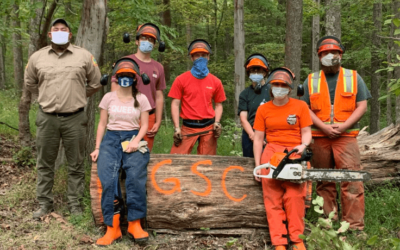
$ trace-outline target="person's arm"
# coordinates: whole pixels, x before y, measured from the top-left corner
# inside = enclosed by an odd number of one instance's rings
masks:
[[[255,132],[254,132],[252,127],[250,123],[249,123],[247,119],[248,113],[247,111],[241,111],[240,114],[240,121],[242,126],[245,131],[249,136],[249,137],[252,141],[254,140],[254,136]]]
[[[148,137],[154,137],[157,133],[161,124],[163,110],[164,104],[164,98],[163,91],[161,90],[157,90],[156,93],[156,101],[155,99],[156,105],[156,109],[155,113],[156,117],[156,120],[153,126],[149,132],[147,134]]]
[[[36,60],[34,56],[31,56],[25,69],[24,80],[25,87],[33,94],[36,95],[38,95],[38,82],[37,73],[35,67],[35,60]]]
[[[215,103],[215,122],[220,122],[221,120],[222,115],[223,111],[223,107],[222,103]]]
[[[100,145],[105,131],[108,119],[108,111],[104,109],[101,109],[100,112],[100,118],[97,130],[96,139],[95,149],[90,155],[92,159],[93,162],[96,162],[98,157]]]
[[[174,126],[174,128],[180,128],[179,119],[179,114],[180,102],[182,102],[178,99],[173,99],[171,102],[171,115]]]
[[[261,161],[261,157],[263,148],[263,144],[265,136],[265,132],[261,131],[255,130],[254,134],[253,149],[254,156],[255,162],[255,166],[259,166]],[[258,177],[255,177],[255,181],[256,180],[260,182],[262,180]],[[261,174],[261,170],[258,170],[257,173],[259,175]]]
[[[356,103],[356,108],[350,117],[343,123],[339,124],[335,124],[333,127],[341,133],[339,134],[343,133],[350,128],[360,120],[367,110],[367,100],[364,100]]]
[[[340,132],[336,129],[335,128],[333,124],[326,124],[319,119],[314,112],[310,109],[310,113],[313,124],[318,128],[325,134],[330,138],[336,138],[340,136]]]
[[[95,59],[91,54],[90,57],[86,60],[88,60],[86,70],[86,77],[87,81],[86,90],[86,96],[89,97],[91,96],[99,90],[103,86],[100,84],[101,74],[100,70]]]
[[[295,147],[294,148],[294,149],[298,149],[297,155],[301,155],[306,148],[310,145],[312,138],[311,128],[310,126],[306,126],[308,127],[301,128],[301,132],[302,144]]]
[[[138,149],[139,143],[145,135],[146,134],[148,129],[149,111],[142,111],[140,117],[141,124],[140,127],[139,131],[137,135],[128,145],[128,146],[125,151],[126,152],[128,153],[137,151]]]

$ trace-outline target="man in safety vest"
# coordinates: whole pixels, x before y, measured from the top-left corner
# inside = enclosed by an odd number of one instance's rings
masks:
[[[196,39],[188,46],[188,53],[193,63],[192,69],[178,76],[173,83],[168,96],[172,98],[171,107],[171,114],[174,125],[174,144],[171,150],[171,154],[189,154],[197,141],[199,142],[197,149],[197,154],[208,155],[216,155],[217,147],[217,139],[222,132],[221,119],[223,111],[222,102],[226,100],[225,94],[221,80],[209,72],[207,65],[210,57],[211,49],[211,45],[206,41],[202,39]],[[183,120],[183,124],[180,128],[179,115]],[[178,111],[181,104],[181,113]],[[213,101],[215,106],[215,111],[213,108]]]
[[[310,107],[313,124],[312,129],[313,141],[311,148],[314,154],[311,163],[314,168],[330,168],[356,170],[361,170],[359,149],[356,138],[359,132],[359,126],[358,122],[367,110],[367,100],[372,97],[363,80],[355,70],[351,70],[341,67],[341,60],[345,49],[338,38],[331,36],[325,36],[318,41],[317,50],[321,65],[321,71],[310,74],[304,83],[305,91],[303,99]],[[342,219],[350,223],[350,229],[357,230],[363,230],[365,209],[364,200],[364,187],[362,182],[342,182],[340,186]],[[336,211],[333,219],[338,220],[338,210],[336,184],[332,182],[317,182],[316,194],[324,198],[324,204],[323,209],[326,216],[331,212]]]

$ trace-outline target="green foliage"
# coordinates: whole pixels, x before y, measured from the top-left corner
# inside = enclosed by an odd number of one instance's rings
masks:
[[[242,129],[236,124],[234,120],[230,119],[226,119],[223,123],[223,136],[226,140],[228,145],[233,145],[230,147],[225,144],[224,148],[231,148],[231,151],[228,153],[231,155],[242,156],[242,152],[241,150],[237,150],[236,147],[237,143],[240,142],[241,135]]]
[[[13,158],[13,160],[18,166],[22,167],[29,166],[27,167],[32,167],[36,165],[36,159],[35,155],[34,155],[31,147],[22,147],[18,152],[14,153]]]
[[[230,240],[226,243],[226,247],[229,248],[230,248],[239,240],[236,238],[230,238]]]

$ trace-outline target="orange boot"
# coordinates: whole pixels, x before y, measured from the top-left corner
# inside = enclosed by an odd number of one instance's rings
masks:
[[[282,245],[278,246],[275,246],[275,250],[286,250],[286,247]]]
[[[293,250],[306,250],[305,246],[303,242],[299,242],[301,243],[297,243],[293,244]]]
[[[96,244],[100,246],[106,246],[111,244],[116,240],[120,239],[122,236],[121,230],[120,227],[120,214],[115,214],[113,217],[113,226],[107,226],[107,231],[105,235],[101,238],[97,240]]]
[[[128,222],[128,231],[127,229],[128,235],[129,235],[137,242],[144,242],[148,240],[149,234],[143,230],[141,226],[140,219],[137,220]]]

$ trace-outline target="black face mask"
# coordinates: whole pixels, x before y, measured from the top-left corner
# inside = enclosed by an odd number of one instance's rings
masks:
[[[254,88],[254,92],[257,94],[261,94],[261,87],[262,89],[261,83],[257,83],[257,84]]]

